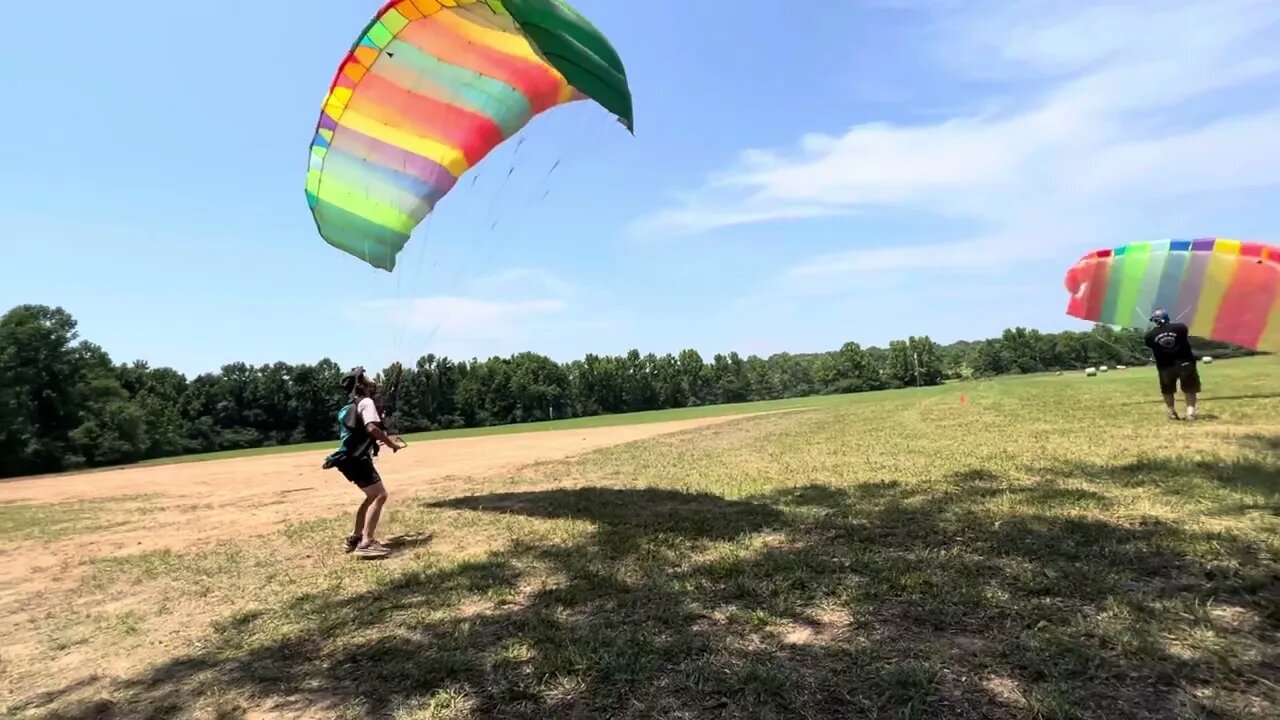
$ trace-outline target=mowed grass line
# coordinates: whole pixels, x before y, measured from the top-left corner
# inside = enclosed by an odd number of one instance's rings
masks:
[[[861,396],[811,412],[761,416],[599,451],[579,459],[538,465],[518,476],[462,482],[436,496],[396,500],[386,532],[403,536],[398,557],[366,564],[336,552],[347,517],[324,518],[201,554],[151,553],[99,561],[72,603],[75,607],[111,608],[59,626],[48,661],[73,651],[79,664],[122,651],[159,653],[121,677],[89,679],[24,667],[10,712],[32,717],[240,717],[252,711],[322,718],[660,717],[845,718],[1274,718],[1280,711],[1280,405],[1275,359],[1216,364],[1207,369],[1203,422],[1166,422],[1150,370],[1098,378],[1044,376]],[[178,628],[183,641],[166,651],[147,650]]]
[[[466,428],[406,434],[402,437],[408,442],[427,442],[439,440],[508,435],[551,431],[609,427],[722,417],[728,417],[758,413],[817,408],[849,401],[850,396],[819,396],[747,403],[727,404],[620,414],[602,415],[569,419],[474,428]],[[148,460],[137,464],[143,466],[165,465],[250,457],[283,453],[322,451],[336,447],[336,441],[319,442],[222,451]]]

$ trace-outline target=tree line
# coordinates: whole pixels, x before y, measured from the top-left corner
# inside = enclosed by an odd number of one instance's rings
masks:
[[[1093,365],[1144,364],[1150,360],[1140,332],[1097,327],[1090,332],[1043,333],[1025,328],[1006,329],[1001,337],[942,346],[925,336],[890,342],[887,348],[863,347],[854,341],[825,353],[741,357],[738,353],[715,354],[708,363],[696,349],[661,355],[633,350],[622,356],[594,355],[563,364],[533,352],[486,359],[456,360],[428,353],[410,366],[395,364],[377,373],[390,423],[398,433],[485,426],[617,413],[890,389],[1009,374],[1078,369]],[[62,308],[21,304],[0,317],[0,478],[129,463],[153,458],[337,439],[336,412],[347,400],[338,382],[347,369],[327,357],[314,364],[277,363],[255,366],[239,362],[190,378],[171,368],[152,367],[144,361],[118,364],[99,346],[80,338],[74,318]],[[1222,358],[1253,353],[1249,350],[1196,340],[1198,349]]]

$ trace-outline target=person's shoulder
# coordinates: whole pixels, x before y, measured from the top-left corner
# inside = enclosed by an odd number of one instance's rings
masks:
[[[373,399],[369,397],[362,397],[357,402],[356,406],[359,411],[364,412],[370,410],[376,411],[376,406]]]

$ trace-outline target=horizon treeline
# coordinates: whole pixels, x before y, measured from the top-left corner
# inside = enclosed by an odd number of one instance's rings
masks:
[[[924,336],[890,342],[888,348],[864,347],[852,341],[830,352],[741,357],[738,353],[716,354],[708,361],[694,349],[660,355],[633,350],[622,356],[594,355],[562,364],[532,351],[486,359],[457,360],[428,353],[411,366],[395,364],[377,373],[383,391],[398,377],[395,396],[378,398],[392,412],[388,423],[399,433],[507,424],[640,411],[936,385],[945,381],[1085,368],[1096,365],[1142,365],[1150,361],[1140,331],[1096,327],[1090,332],[1043,333],[1025,328],[1006,329],[1000,337],[941,345]],[[142,360],[117,364],[101,347],[79,337],[75,319],[62,308],[21,304],[0,317],[0,478],[123,464],[162,457],[337,439],[336,412],[348,400],[338,384],[346,369],[327,357],[313,364],[224,365],[219,372],[188,377],[170,368],[152,367]],[[1256,354],[1246,349],[1196,339],[1197,350],[1222,358]]]

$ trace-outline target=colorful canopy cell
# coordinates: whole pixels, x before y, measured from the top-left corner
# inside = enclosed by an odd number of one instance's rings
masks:
[[[1192,335],[1263,351],[1280,351],[1280,247],[1260,243],[1218,238],[1162,240],[1136,243],[1090,253],[1077,262],[1066,274],[1065,285],[1070,294],[1067,315],[1104,324],[1146,328],[1151,311],[1163,307],[1175,321],[1186,323]]]
[[[378,268],[391,271],[410,234],[467,171],[541,112],[565,103],[590,98],[616,116],[629,131],[634,131],[631,94],[622,62],[611,44],[593,25],[561,0],[392,0],[369,23],[341,63],[326,97],[311,146],[305,191],[320,235],[330,244]]]

